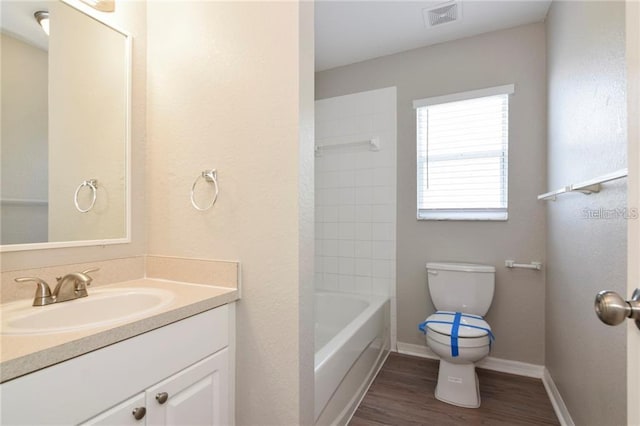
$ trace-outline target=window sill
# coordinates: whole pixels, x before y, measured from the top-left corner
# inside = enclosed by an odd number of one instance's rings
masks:
[[[425,211],[418,211],[417,220],[456,221],[508,221],[508,212],[502,211]]]

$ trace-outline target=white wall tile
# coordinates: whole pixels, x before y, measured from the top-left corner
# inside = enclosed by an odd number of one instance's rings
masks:
[[[368,276],[355,276],[355,292],[359,294],[372,294],[372,278]]]
[[[323,285],[325,290],[330,291],[338,291],[339,289],[339,274],[325,273],[323,276]]]
[[[395,264],[395,261],[385,260],[374,260],[372,263],[372,274],[374,278],[392,278],[392,263]]]
[[[353,293],[395,295],[395,230],[396,210],[395,95],[393,90],[380,90],[316,101],[316,144],[326,145],[362,141],[375,137],[380,137],[381,148],[379,152],[370,151],[365,144],[324,149],[316,159],[316,274],[315,278],[316,288]],[[392,329],[392,339],[396,332]],[[395,307],[393,311],[395,322]]]
[[[364,204],[362,205],[357,205],[354,207],[355,211],[355,222],[359,222],[361,223],[368,222],[372,222],[372,205],[368,204]]]
[[[372,259],[372,241],[363,240],[365,241],[354,241],[354,257],[359,258],[365,258]]]
[[[354,152],[345,152],[337,157],[337,164],[338,170],[352,170],[356,160],[358,154]],[[335,148],[338,149],[343,149],[341,148]]]
[[[353,258],[355,254],[355,242],[352,240],[340,240],[339,243],[338,255],[341,257],[346,257]]]
[[[338,256],[339,254],[338,244],[338,240],[334,239],[325,239],[327,240],[323,240],[322,249],[323,253],[323,256]]]
[[[377,241],[395,241],[395,224],[391,223],[376,223],[372,228],[372,240]],[[326,228],[325,231],[326,234]]]
[[[395,260],[395,241],[372,241],[372,258],[380,260]]]
[[[355,261],[355,275],[360,276],[366,276],[371,277],[373,272],[372,265],[373,263],[371,259],[365,258],[356,258]]]
[[[374,277],[372,280],[372,288],[373,294],[383,296],[389,296],[390,294],[391,280],[384,278],[378,278]]]
[[[374,169],[361,169],[355,171],[355,186],[361,187],[368,186],[372,186],[372,178]]]
[[[373,196],[373,191],[372,187],[355,187],[355,205],[368,205],[372,204]]]
[[[395,204],[388,204],[384,205],[375,205],[371,206],[371,222],[378,223],[394,223],[395,213]]]
[[[356,208],[353,204],[346,205],[339,205],[338,220],[341,222],[356,222],[356,213],[355,215]]]
[[[326,273],[338,273],[338,257],[323,257],[323,266],[324,268],[323,272]]]
[[[372,237],[372,227],[371,223],[355,223],[355,239],[361,241],[371,241]]]
[[[338,240],[354,240],[355,236],[355,232],[356,226],[353,222],[349,222],[345,223],[338,223]]]
[[[395,205],[395,190],[390,186],[386,185],[384,186],[379,186],[373,187],[372,192],[372,204],[388,204]]]
[[[341,188],[326,188],[328,189],[320,190],[324,192],[323,197],[323,204],[326,205],[339,205],[340,195]]]
[[[338,204],[341,205],[354,204],[355,193],[356,189],[353,187],[347,187],[345,188],[339,188],[338,191]]]
[[[337,186],[342,187],[351,187],[355,186],[355,170],[345,170],[338,172],[338,175]]]
[[[355,284],[354,277],[351,275],[339,275],[339,287],[340,291],[350,293],[354,293],[355,291]]]
[[[324,239],[338,239],[338,223],[324,223],[323,226],[323,232],[322,234]]]
[[[354,275],[355,267],[355,263],[353,258],[345,257],[340,257],[338,258],[339,266],[338,271],[340,275]]]
[[[329,172],[325,172],[322,177],[323,180],[322,183],[324,186],[321,187],[325,188],[337,188],[341,185],[339,185],[340,180],[339,178],[340,172],[338,171],[331,171]]]
[[[328,205],[323,207],[323,222],[338,222],[338,218],[339,206],[337,205]]]

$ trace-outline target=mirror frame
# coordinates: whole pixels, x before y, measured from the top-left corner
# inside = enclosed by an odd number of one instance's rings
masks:
[[[93,240],[85,240],[50,242],[0,245],[0,252],[7,252],[88,246],[98,246],[131,243],[131,212],[132,208],[131,183],[131,151],[132,75],[133,71],[132,54],[132,35],[109,22],[103,17],[98,15],[99,12],[79,0],[58,0],[84,14],[89,18],[94,20],[125,36],[125,47],[126,101],[125,110],[126,114],[125,131],[125,231],[124,237],[120,238]]]

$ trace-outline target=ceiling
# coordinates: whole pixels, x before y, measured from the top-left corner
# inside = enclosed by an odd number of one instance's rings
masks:
[[[35,12],[41,10],[49,11],[49,5],[50,1],[45,0],[37,1],[32,0],[26,1],[10,1],[2,0],[0,4],[0,27],[1,31],[44,50],[48,50],[48,38],[33,16]]]
[[[315,52],[316,72],[425,46],[544,20],[552,0],[505,0],[501,1],[467,0],[458,2],[461,10],[461,19],[434,27],[426,27],[423,18],[423,10],[453,3],[452,1],[367,1],[315,0]]]

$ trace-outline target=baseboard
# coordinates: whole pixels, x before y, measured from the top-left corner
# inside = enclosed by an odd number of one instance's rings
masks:
[[[533,364],[490,357],[488,357],[475,365],[478,367],[500,372],[541,379],[557,417],[562,426],[575,426],[575,425],[557,387],[556,386],[547,368],[540,365]],[[430,350],[427,346],[398,342],[396,351],[403,354],[438,360],[438,356]]]
[[[477,367],[485,369],[534,378],[542,379],[544,374],[545,366],[503,359],[491,357],[487,357],[476,364]],[[397,342],[397,350],[399,353],[433,359],[438,359],[438,356],[431,351],[427,346]]]
[[[542,379],[545,388],[561,426],[575,426],[575,425],[556,385],[552,378],[548,369],[544,367],[544,373]]]

